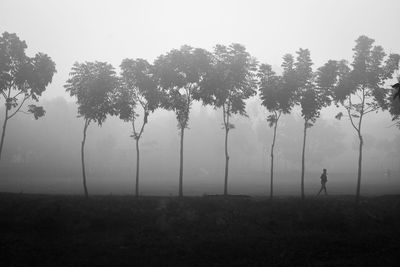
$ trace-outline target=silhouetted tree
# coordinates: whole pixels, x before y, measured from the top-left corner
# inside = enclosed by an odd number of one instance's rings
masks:
[[[393,85],[392,86],[393,89],[398,91],[395,91],[392,98],[394,99],[392,100],[396,100],[397,97],[400,101],[400,82],[397,83]]]
[[[400,77],[399,75],[398,80],[399,82],[393,85],[392,84],[393,92],[390,96],[389,101],[390,105],[389,107],[389,111],[392,116],[392,120],[395,121],[396,121],[395,124],[400,130]]]
[[[256,94],[256,86],[255,73],[257,66],[256,60],[248,53],[243,45],[237,44],[231,44],[230,46],[218,45],[214,49],[212,66],[209,68],[205,77],[200,84],[198,95],[203,101],[204,104],[210,104],[217,108],[222,108],[223,116],[223,129],[225,129],[225,156],[226,160],[225,165],[224,195],[228,194],[227,186],[228,182],[229,158],[228,149],[228,137],[229,131],[235,127],[230,121],[232,114],[238,114],[247,116],[245,108],[245,100]]]
[[[361,36],[357,39],[354,49],[353,62],[349,68],[343,61],[338,65],[337,78],[333,84],[333,95],[336,102],[341,104],[345,108],[346,115],[341,112],[336,115],[336,119],[341,119],[342,115],[348,118],[359,139],[358,175],[357,176],[356,203],[359,202],[361,178],[362,166],[362,156],[364,140],[362,134],[362,125],[364,116],[372,112],[378,112],[379,110],[388,108],[388,104],[385,100],[388,92],[383,88],[385,81],[392,78],[394,71],[398,69],[400,56],[396,54],[391,54],[385,59],[386,54],[381,46],[373,46],[374,40],[365,36]]]
[[[15,116],[19,112],[23,112],[21,109],[26,101],[31,99],[38,101],[39,97],[45,91],[48,84],[51,83],[53,75],[56,71],[55,64],[49,56],[42,53],[38,53],[32,58],[26,56],[25,51],[27,47],[25,41],[21,41],[16,34],[11,34],[5,31],[0,38],[0,98],[4,96],[5,106],[5,113],[1,138],[0,145],[0,160],[2,152],[6,129],[8,120]],[[26,113],[32,113],[35,119],[37,119],[45,114],[43,107],[30,104]]]
[[[69,92],[71,96],[75,96],[77,100],[79,117],[84,117],[83,139],[81,145],[81,156],[83,183],[85,196],[88,197],[88,192],[86,182],[86,177],[84,157],[84,148],[86,140],[86,132],[89,125],[92,121],[101,126],[108,114],[113,115],[115,112],[112,99],[112,96],[118,86],[118,78],[116,77],[114,69],[111,64],[96,61],[96,62],[75,63],[72,68],[70,74],[71,77],[67,80],[65,87],[67,92]]]
[[[265,64],[260,65],[258,73],[260,97],[262,101],[262,105],[265,106],[270,113],[267,118],[270,127],[274,127],[273,138],[270,153],[271,160],[270,167],[270,198],[273,199],[273,189],[274,167],[274,149],[275,145],[277,128],[279,120],[282,114],[289,114],[293,104],[293,87],[290,82],[294,80],[293,61],[293,57],[290,55],[285,55],[283,65],[284,69],[283,76],[278,76],[272,69],[271,65]]]
[[[305,199],[304,186],[305,162],[305,153],[306,143],[307,129],[312,127],[320,115],[320,112],[323,107],[330,104],[329,91],[322,90],[325,88],[317,87],[314,80],[315,76],[311,67],[313,64],[310,57],[310,53],[308,49],[300,49],[296,52],[297,56],[295,64],[296,82],[296,97],[301,109],[301,114],[304,120],[303,137],[302,160],[301,183],[301,198]]]
[[[180,158],[179,181],[179,196],[183,197],[183,151],[184,131],[188,126],[189,117],[191,106],[194,100],[194,95],[203,77],[203,75],[209,64],[209,53],[205,50],[188,46],[182,46],[180,50],[174,49],[164,55],[159,56],[154,63],[157,81],[161,88],[161,106],[166,109],[174,111],[178,122],[178,128],[180,131]]]
[[[153,66],[143,59],[124,59],[120,65],[121,71],[121,84],[115,95],[116,107],[118,113],[121,119],[132,123],[133,134],[131,136],[136,140],[136,174],[135,195],[139,197],[139,140],[143,134],[144,128],[148,121],[149,114],[157,108],[159,104],[159,95],[158,86],[154,78]],[[142,122],[140,127],[136,130],[135,123],[140,115],[139,106],[142,110]]]

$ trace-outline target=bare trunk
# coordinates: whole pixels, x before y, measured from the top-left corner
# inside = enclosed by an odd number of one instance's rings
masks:
[[[271,155],[270,153],[271,159],[270,176],[270,198],[272,201],[273,197],[273,185],[274,167],[274,149],[276,137],[277,125],[278,121],[276,119],[274,129],[273,141],[271,147]]]
[[[305,119],[304,127],[303,140],[302,157],[302,164],[301,181],[301,197],[304,201],[305,196],[304,189],[304,182],[305,164],[305,154],[306,136],[307,126],[307,122]]]
[[[364,86],[362,89],[362,102],[361,109],[359,112],[359,116],[358,127],[355,127],[354,122],[353,124],[352,118],[350,113],[349,111],[349,116],[351,120],[351,122],[353,126],[356,130],[359,138],[359,153],[358,166],[357,185],[355,202],[358,205],[360,197],[361,174],[362,170],[362,156],[363,142],[363,138],[361,134],[362,122],[364,114],[365,100],[366,95]]]
[[[84,149],[86,138],[86,134],[87,128],[89,124],[90,121],[86,119],[85,122],[85,124],[83,132],[83,139],[81,145],[81,160],[82,166],[83,184],[85,197],[88,198],[88,192],[86,182],[85,162],[84,159]]]
[[[179,197],[182,197],[183,195],[183,147],[184,133],[184,129],[182,126],[181,131],[180,149],[180,164],[179,181]]]
[[[229,162],[228,145],[228,137],[229,129],[230,128],[226,127],[225,142],[225,155],[226,159],[225,170],[224,190],[224,195],[227,196],[228,194],[228,190],[227,186],[228,184],[228,180]]]
[[[137,156],[136,163],[136,179],[135,192],[135,196],[138,197],[139,195],[139,138],[137,138],[136,141],[136,152]]]
[[[140,161],[140,156],[139,145],[139,141],[141,137],[145,126],[147,122],[148,114],[149,114],[146,108],[146,106],[142,105],[143,109],[143,122],[139,133],[136,132],[135,123],[135,119],[132,120],[132,127],[136,143],[136,173],[135,192],[135,196],[138,197],[139,197],[139,181]]]
[[[356,201],[357,205],[359,203],[360,193],[361,176],[362,170],[362,156],[363,142],[363,138],[360,131],[359,133],[358,131],[359,143],[359,151],[358,168],[357,184],[356,197]]]
[[[6,106],[6,108],[4,120],[3,126],[1,139],[0,146],[0,161],[1,159],[2,152],[4,141],[6,129],[8,118],[8,110]]]

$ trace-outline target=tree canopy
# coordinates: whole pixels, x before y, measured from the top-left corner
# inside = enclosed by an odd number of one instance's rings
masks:
[[[206,50],[198,48],[194,48],[186,45],[181,47],[179,50],[175,49],[164,55],[159,56],[154,63],[156,76],[162,92],[161,105],[165,109],[174,111],[177,117],[179,129],[183,129],[188,127],[189,115],[190,109],[193,102],[196,91],[204,76],[204,74],[209,65],[209,54]]]
[[[277,112],[278,113],[288,114],[292,108],[294,104],[293,102],[294,98],[294,87],[289,84],[290,78],[290,71],[285,71],[282,76],[277,75],[272,69],[272,66],[268,64],[261,64],[257,75],[259,79],[259,86],[260,98],[262,102],[262,105],[266,107],[269,112],[273,113]],[[275,114],[273,114],[268,116],[268,120],[270,123],[271,127],[277,119]]]
[[[28,57],[25,53],[27,46],[25,41],[21,41],[15,33],[4,32],[0,38],[0,91],[4,98],[7,110],[15,109],[17,110],[8,117],[10,118],[16,114],[22,106],[24,102],[30,98],[37,101],[39,97],[46,89],[47,85],[51,83],[54,74],[56,73],[55,64],[47,54],[42,53],[38,53],[32,58]],[[33,113],[36,119],[44,114],[43,108],[32,105],[28,108],[28,112]],[[23,98],[18,104],[19,96],[23,96]]]
[[[154,70],[153,66],[143,59],[124,59],[121,64],[121,84],[116,94],[116,106],[120,118],[126,121],[133,121],[138,116],[138,112],[136,111],[138,104],[144,111],[145,122],[147,120],[147,116],[158,107],[160,94],[159,93],[157,84],[154,77]]]
[[[197,96],[202,100],[204,104],[210,104],[217,108],[224,108],[228,114],[237,114],[246,115],[245,104],[245,100],[256,94],[256,85],[255,72],[257,68],[257,61],[246,50],[244,46],[239,44],[234,43],[229,46],[217,45],[214,49],[211,67],[207,71],[205,78],[200,85],[200,89]]]
[[[75,63],[70,73],[71,78],[67,80],[65,87],[67,92],[69,92],[71,96],[75,96],[77,100],[79,116],[83,117],[87,120],[96,122],[100,125],[104,122],[108,114],[115,114],[115,108],[112,99],[112,95],[118,86],[118,81],[114,69],[111,64],[96,61],[96,62]]]

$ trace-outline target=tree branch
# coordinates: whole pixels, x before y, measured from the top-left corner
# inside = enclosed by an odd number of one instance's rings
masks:
[[[19,91],[13,98],[15,98],[21,94],[23,93],[23,91]]]
[[[11,90],[12,86],[10,86],[8,92],[7,98],[10,98],[11,94]]]
[[[132,125],[133,131],[133,132],[135,139],[138,138],[138,137],[135,126],[135,119],[136,121],[135,116],[135,112],[133,111]]]
[[[144,127],[147,122],[147,110],[144,105],[143,107],[142,105],[143,109],[143,121],[140,132],[139,131],[138,139],[140,138],[144,130]]]
[[[226,115],[225,104],[224,102],[223,107],[223,122],[226,129],[226,120],[225,115],[226,117],[225,113]]]
[[[30,94],[28,95],[26,95],[19,106],[16,111],[7,117],[7,119],[11,119],[12,117],[16,115],[17,111],[18,113],[19,111],[23,105],[26,100],[32,95]]]
[[[360,101],[361,102],[362,102],[362,98],[356,90],[355,94],[356,94]]]
[[[386,127],[386,128],[390,128],[394,126],[400,126],[400,121],[396,122]]]
[[[357,127],[355,125],[353,121],[353,119],[351,115],[350,110],[352,108],[350,108],[352,104],[351,101],[351,94],[349,97],[349,106],[345,106],[344,104],[345,109],[347,110],[348,116],[350,120],[351,124],[353,127],[357,132],[359,131]]]
[[[362,90],[362,99],[361,108],[359,121],[358,126],[359,132],[360,134],[361,128],[363,115],[366,113],[364,113],[365,97],[365,88],[363,85]]]
[[[227,115],[227,119],[228,129],[230,129],[229,126],[230,128],[229,122],[231,107],[231,103],[232,102],[228,101],[228,105],[226,115]]]
[[[363,112],[364,115],[369,113],[372,112],[376,111],[378,108],[370,108],[372,109],[368,109],[364,110],[364,114]]]
[[[136,97],[137,103],[138,101],[143,108],[146,104],[145,102],[141,97],[138,96]]]

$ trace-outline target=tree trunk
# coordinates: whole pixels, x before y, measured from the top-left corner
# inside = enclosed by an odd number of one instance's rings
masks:
[[[137,138],[136,141],[136,152],[137,156],[136,163],[136,179],[135,192],[135,196],[138,197],[139,195],[139,138]]]
[[[184,129],[182,126],[181,131],[180,149],[180,164],[179,181],[179,197],[182,197],[183,195],[183,147],[184,133]]]
[[[0,161],[1,159],[2,152],[4,141],[6,129],[8,118],[7,119],[8,115],[8,110],[6,106],[6,108],[4,120],[2,132],[0,146]]]
[[[85,197],[88,198],[88,192],[86,182],[85,162],[84,159],[84,149],[86,138],[86,133],[88,126],[90,122],[90,121],[86,119],[85,122],[85,124],[83,132],[83,138],[81,146],[81,160],[82,166],[83,184]]]
[[[226,128],[225,141],[225,155],[226,159],[225,170],[224,190],[224,195],[227,196],[228,194],[228,187],[227,189],[228,182],[228,178],[229,162],[228,145],[228,137],[229,129],[228,127],[224,127]]]
[[[356,195],[356,204],[358,204],[359,203],[360,193],[361,175],[362,169],[362,156],[363,142],[363,138],[360,131],[359,133],[358,131],[359,143],[359,151],[358,168],[357,186]]]
[[[277,120],[275,121],[274,130],[273,141],[271,147],[271,155],[270,153],[271,158],[270,175],[270,198],[272,201],[273,197],[273,184],[274,166],[274,149],[276,137],[277,125],[278,121]]]
[[[304,188],[304,182],[305,164],[305,152],[306,138],[307,124],[307,120],[305,120],[304,127],[303,140],[302,157],[302,164],[301,181],[301,197],[303,201],[305,197]]]

